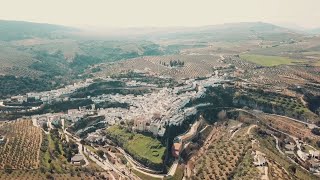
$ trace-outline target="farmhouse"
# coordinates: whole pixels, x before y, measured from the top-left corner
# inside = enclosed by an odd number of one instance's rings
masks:
[[[319,151],[315,150],[309,150],[309,153],[310,157],[318,159],[320,158],[320,154]]]
[[[300,158],[304,161],[306,161],[308,158],[308,154],[303,152],[300,150],[299,151],[298,149],[297,154],[299,157]]]
[[[266,164],[266,160],[261,154],[257,154],[254,156],[254,160],[256,161],[253,162],[255,166],[265,166]]]
[[[71,159],[71,163],[75,165],[81,165],[81,164],[84,160],[84,159],[83,155],[79,154],[74,155]]]
[[[292,143],[288,144],[285,144],[285,149],[289,151],[294,151],[295,147],[296,146]]]

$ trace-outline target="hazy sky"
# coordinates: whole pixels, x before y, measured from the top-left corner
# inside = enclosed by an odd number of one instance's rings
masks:
[[[115,27],[142,26],[191,26],[208,25],[237,22],[261,21],[275,23],[289,23],[310,28],[316,27],[320,27],[320,0],[0,0],[0,19],[15,20],[20,20],[51,23],[58,24],[82,26]]]

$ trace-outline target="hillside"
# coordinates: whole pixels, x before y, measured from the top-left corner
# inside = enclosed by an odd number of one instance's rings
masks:
[[[36,37],[44,37],[57,38],[65,36],[64,34],[58,34],[64,32],[69,32],[76,29],[72,28],[63,26],[49,24],[35,23],[19,21],[10,21],[0,20],[0,40],[7,41],[15,40],[28,39]]]
[[[267,51],[282,47],[294,47],[295,44],[311,44],[310,51],[317,50],[318,46],[316,37],[307,39],[304,34],[297,33],[291,30],[270,24],[260,22],[227,24],[209,26],[178,28],[160,28],[132,28],[127,29],[128,34],[122,36],[121,40],[113,40],[106,38],[102,38],[98,40],[86,35],[85,30],[79,30],[69,27],[47,24],[13,21],[0,21],[0,62],[2,65],[0,68],[0,75],[9,75],[21,77],[27,76],[38,81],[44,82],[50,79],[55,86],[58,86],[71,83],[82,77],[83,73],[86,72],[85,77],[91,76],[92,73],[108,74],[111,75],[114,71],[134,68],[142,70],[148,68],[162,71],[162,75],[168,75],[182,77],[194,77],[206,75],[212,73],[214,67],[217,63],[219,54],[237,54],[250,50],[256,54],[268,55]],[[185,66],[181,68],[170,68],[163,66],[159,66],[159,60],[165,62],[169,61],[173,58],[179,58],[181,54],[186,55],[180,58],[186,62]],[[131,59],[135,61],[123,61],[114,65],[106,64],[103,69],[95,68],[97,64],[113,62]],[[23,91],[13,91],[8,95],[13,95],[25,92]],[[144,57],[152,57],[156,58],[146,61]],[[210,55],[210,57],[199,56],[188,56],[191,55]],[[137,63],[135,59],[141,60],[142,63]],[[200,57],[202,61],[198,64],[198,57]],[[185,76],[190,73],[193,76]],[[111,70],[107,66],[112,66]],[[317,63],[315,60],[311,63]],[[20,88],[12,88],[17,90]]]
[[[260,22],[244,22],[242,23],[235,23],[216,25],[207,26],[192,28],[186,28],[178,30],[172,33],[159,34],[158,38],[166,38],[189,39],[193,39],[199,41],[224,41],[231,42],[251,40],[258,40],[281,41],[287,41],[293,39],[299,38],[304,35],[299,33],[292,30],[271,24]]]

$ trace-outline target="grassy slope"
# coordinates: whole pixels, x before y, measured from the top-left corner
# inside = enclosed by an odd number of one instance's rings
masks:
[[[118,126],[114,126],[107,129],[107,133],[111,136],[115,137],[122,143],[123,143],[124,148],[131,154],[135,156],[137,156],[143,159],[146,159],[151,162],[157,164],[161,164],[162,162],[162,156],[164,155],[165,149],[159,141],[150,137],[145,136],[141,134],[126,132],[126,130],[122,129]]]
[[[293,64],[293,62],[300,62],[297,60],[291,59],[286,57],[274,56],[254,55],[256,54],[245,54],[241,55],[241,58],[248,61],[264,66],[275,66],[283,64]]]

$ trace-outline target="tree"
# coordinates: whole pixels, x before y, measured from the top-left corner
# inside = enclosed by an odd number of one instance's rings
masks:
[[[311,131],[312,133],[318,136],[320,136],[320,129],[318,128],[313,128]]]
[[[104,152],[102,150],[98,150],[96,151],[98,156],[102,158],[104,158]]]
[[[48,127],[47,123],[43,123],[42,126],[42,128],[46,131],[48,131]]]
[[[13,170],[12,169],[11,165],[6,164],[4,167],[4,171],[9,174],[11,174]]]
[[[296,165],[290,165],[288,168],[291,173],[295,174],[296,172]]]

